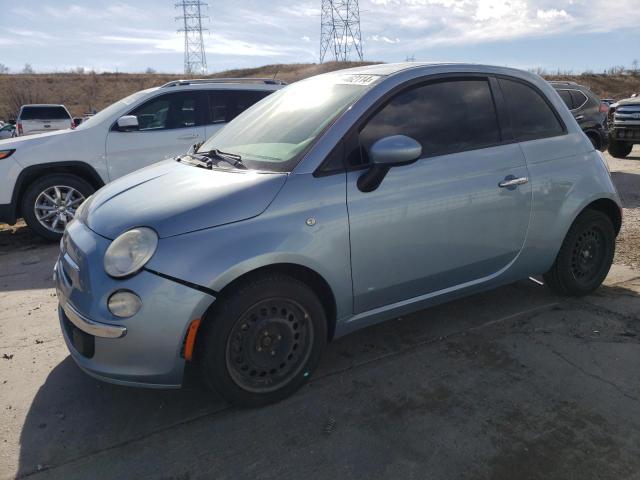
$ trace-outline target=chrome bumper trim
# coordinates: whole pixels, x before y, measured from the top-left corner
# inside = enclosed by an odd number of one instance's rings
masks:
[[[78,313],[72,306],[67,303],[61,306],[67,317],[76,327],[84,332],[97,337],[110,338],[120,338],[126,335],[127,331],[127,327],[119,326],[109,325],[92,321]]]

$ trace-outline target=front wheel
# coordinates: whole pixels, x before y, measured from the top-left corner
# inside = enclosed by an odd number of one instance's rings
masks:
[[[323,307],[315,293],[305,284],[291,277],[281,274],[272,274],[255,278],[238,286],[228,298],[221,298],[211,317],[207,319],[198,341],[199,358],[206,383],[231,403],[246,407],[255,407],[279,401],[291,395],[305,383],[317,366],[327,341],[327,320]]]
[[[77,209],[83,201],[95,191],[94,187],[82,178],[68,174],[52,174],[43,177],[33,182],[27,189],[22,199],[21,209],[22,215],[27,224],[34,232],[48,240],[56,241],[60,239],[66,226],[73,218]]]
[[[546,284],[556,293],[563,295],[576,296],[582,296],[590,293],[599,287],[606,277],[612,264],[615,251],[615,230],[609,217],[600,211],[588,209],[581,213],[575,220],[565,238],[552,268],[543,276]]]
[[[632,151],[633,145],[628,143],[624,143],[617,141],[612,140],[608,148],[608,152],[615,158],[624,158],[628,156]]]

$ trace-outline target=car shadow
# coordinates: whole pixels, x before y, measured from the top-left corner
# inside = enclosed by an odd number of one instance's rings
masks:
[[[18,477],[56,466],[178,426],[233,409],[220,396],[207,390],[196,368],[190,365],[186,371],[185,385],[180,390],[157,390],[124,387],[103,383],[88,376],[78,368],[69,356],[52,369],[30,404],[20,435],[20,447]],[[367,328],[336,340],[329,344],[314,380],[326,379],[340,372],[469,330],[500,319],[540,312],[553,308],[559,300],[545,288],[528,281],[521,282],[415,313],[406,317]],[[269,415],[269,407],[257,415]]]
[[[610,173],[611,174],[613,181],[622,199],[623,207],[628,208],[640,208],[640,174],[631,173],[616,171]]]

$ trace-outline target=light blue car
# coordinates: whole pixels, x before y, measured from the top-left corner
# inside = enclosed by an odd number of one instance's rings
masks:
[[[65,232],[55,272],[62,332],[73,358],[88,374],[113,383],[154,387],[180,387],[186,361],[199,362],[207,382],[232,403],[251,407],[279,400],[299,389],[313,372],[328,341],[358,329],[442,302],[540,274],[555,292],[579,296],[595,290],[607,275],[614,255],[615,238],[621,226],[621,208],[605,160],[586,137],[555,90],[540,77],[520,70],[479,65],[410,63],[368,66],[321,75],[285,87],[244,112],[193,153],[140,170],[105,186],[83,204]]]

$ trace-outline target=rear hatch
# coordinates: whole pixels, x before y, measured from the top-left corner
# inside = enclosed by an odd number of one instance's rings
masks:
[[[19,135],[27,135],[71,128],[72,122],[70,115],[64,106],[24,106],[21,112],[18,121],[18,131]]]

